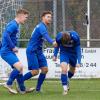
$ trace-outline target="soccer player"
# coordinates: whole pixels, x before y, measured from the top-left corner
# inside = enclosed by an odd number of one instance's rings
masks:
[[[24,75],[24,80],[27,80],[34,76],[39,74],[39,70],[40,68],[41,72],[39,76],[36,88],[37,93],[38,91],[39,93],[41,89],[41,85],[42,85],[44,80],[46,76],[46,74],[48,71],[47,63],[46,58],[43,53],[43,43],[44,39],[45,39],[54,46],[56,47],[57,45],[56,41],[53,40],[49,37],[48,32],[47,26],[51,23],[52,17],[52,12],[50,11],[45,11],[43,12],[41,17],[42,21],[37,25],[36,26],[33,31],[32,34],[31,38],[28,44],[26,52],[27,56],[28,64],[28,69],[31,71],[27,73]]]
[[[67,32],[62,32],[58,33],[56,37],[56,41],[58,45],[59,46],[55,48],[54,51],[54,55],[53,60],[56,61],[57,59],[57,55],[60,48],[60,64],[62,72],[61,73],[61,80],[64,91],[63,94],[66,95],[68,91],[69,87],[69,80],[67,80],[73,77],[71,76],[73,76],[75,72],[75,68],[80,66],[81,60],[81,51],[80,42],[80,38],[77,32],[73,31],[65,31]],[[69,66],[70,68],[68,72],[68,70]]]
[[[1,55],[2,59],[8,63],[12,68],[13,69],[11,73],[10,74],[9,78],[7,82],[7,83],[3,86],[9,90],[9,92],[10,92],[14,94],[17,94],[17,91],[14,89],[12,87],[14,81],[16,78],[20,91],[20,93],[25,93],[26,91],[26,87],[25,89],[23,78],[23,74],[22,69],[23,71],[23,66],[21,62],[19,60],[16,54],[17,52],[18,54],[18,48],[16,47],[17,43],[17,40],[18,36],[17,38],[19,31],[19,24],[24,24],[28,17],[29,13],[27,10],[23,9],[19,9],[17,12],[15,19],[9,22],[6,27],[2,35],[2,42],[1,51]]]

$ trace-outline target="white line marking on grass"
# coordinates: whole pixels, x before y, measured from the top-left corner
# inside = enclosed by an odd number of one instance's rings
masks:
[[[72,89],[69,91],[80,91],[80,92],[84,91],[85,93],[85,91],[90,92],[100,92],[100,90],[91,90],[93,89],[89,90],[82,90]]]
[[[4,83],[0,83],[0,85],[5,85],[6,83],[5,81]]]

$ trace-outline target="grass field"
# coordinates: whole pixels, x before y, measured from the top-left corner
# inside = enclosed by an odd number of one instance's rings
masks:
[[[62,87],[59,80],[58,81],[56,80],[57,81],[51,80],[46,80],[44,83],[42,88],[43,92],[41,93],[36,93],[34,90],[34,92],[22,95],[21,94],[13,95],[9,93],[8,92],[3,86],[0,86],[0,100],[100,100],[100,79],[88,79],[86,80],[71,80],[70,85],[70,90],[66,96],[63,96],[62,93]],[[26,84],[27,87],[35,86],[36,84],[36,80],[29,80],[31,81],[27,81]]]

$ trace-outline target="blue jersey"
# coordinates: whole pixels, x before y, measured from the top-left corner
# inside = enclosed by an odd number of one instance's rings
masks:
[[[41,50],[42,48],[44,39],[45,39],[50,43],[52,44],[53,42],[53,40],[49,37],[47,27],[43,22],[40,22],[34,29],[32,33],[32,35],[30,41],[29,41],[27,49],[32,51],[37,50]]]
[[[2,45],[0,40],[0,42],[0,50]]]
[[[8,23],[5,29],[5,30],[2,35],[2,40],[1,53],[9,52],[13,50],[12,49],[17,45],[17,38],[19,37],[17,37],[19,30],[19,24],[14,20],[12,20],[12,21]]]
[[[81,51],[80,42],[80,38],[77,32],[73,31],[69,31],[69,32],[71,39],[68,43],[63,45],[61,41],[62,35],[61,31],[59,34],[58,32],[58,35],[56,37],[56,42],[58,43],[58,47],[54,49],[54,56],[57,56],[57,54],[59,50],[60,47],[60,53],[65,53],[69,54],[76,55],[77,59],[77,63],[79,63],[80,65],[81,61]]]

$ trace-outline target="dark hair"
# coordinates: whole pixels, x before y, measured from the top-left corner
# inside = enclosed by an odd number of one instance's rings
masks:
[[[70,40],[71,38],[69,32],[62,32],[62,36],[61,40],[62,44],[67,44]]]
[[[44,11],[41,16],[42,17],[46,15],[47,14],[51,14],[52,16],[52,12],[50,11]]]
[[[28,14],[29,16],[29,12],[25,9],[20,9],[17,11],[17,15],[20,14]]]

